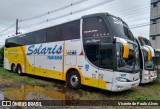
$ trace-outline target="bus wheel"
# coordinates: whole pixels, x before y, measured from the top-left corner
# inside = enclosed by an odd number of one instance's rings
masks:
[[[67,82],[70,87],[74,89],[79,89],[81,86],[81,81],[79,73],[75,70],[74,70],[70,72],[67,77]]]
[[[16,68],[15,64],[12,64],[11,68],[11,72],[16,73]]]
[[[22,70],[21,65],[18,65],[17,68],[17,73],[20,75],[24,74],[22,72]]]

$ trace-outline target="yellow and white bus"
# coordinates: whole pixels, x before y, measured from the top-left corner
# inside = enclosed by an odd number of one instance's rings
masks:
[[[4,64],[4,68],[13,71],[11,72],[16,72],[20,75],[24,73],[45,77],[57,79],[65,81],[71,87],[76,89],[80,88],[81,85],[85,85],[111,91],[121,91],[129,89],[138,86],[140,81],[140,74],[139,55],[138,46],[127,24],[119,18],[107,13],[98,13],[84,16],[79,19],[47,28],[39,30],[7,39],[5,45]]]
[[[154,49],[153,49],[151,44],[149,40],[146,38],[142,36],[137,36],[139,37],[136,37],[137,42],[139,46],[140,54],[140,67],[142,70],[140,75],[141,83],[144,83],[142,84],[152,82],[157,79],[157,69],[155,68],[156,66],[155,59],[154,61],[155,57],[155,53]],[[150,59],[146,58],[148,57],[149,54]]]

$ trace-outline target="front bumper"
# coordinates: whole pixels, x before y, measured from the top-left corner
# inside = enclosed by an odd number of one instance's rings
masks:
[[[157,79],[157,75],[156,71],[150,71],[150,76],[147,72],[146,70],[142,76],[142,78],[141,83],[144,84],[152,82]]]
[[[151,82],[157,79],[157,75],[156,71],[151,75],[150,80]]]
[[[112,87],[112,91],[116,92],[123,91],[134,88],[138,86],[140,82],[140,78],[139,80],[132,82],[124,82],[116,81],[115,79],[116,83],[113,83]]]

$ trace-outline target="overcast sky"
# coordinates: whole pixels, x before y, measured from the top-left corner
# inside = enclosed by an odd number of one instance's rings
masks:
[[[150,15],[150,0],[113,0],[113,1],[91,9],[75,14],[62,18],[38,25],[28,28],[29,27],[23,28],[22,27],[24,26],[38,23],[46,20],[49,19],[61,16],[65,14],[85,8],[89,6],[91,6],[104,1],[106,0],[89,0],[76,5],[74,5],[66,9],[53,13],[40,18],[19,23],[20,30],[19,31],[23,33],[29,32],[32,31],[50,26],[64,22],[74,19],[79,18],[83,15],[84,15],[101,12],[109,12],[109,13],[122,18],[130,26],[132,31],[135,36],[144,36],[148,38],[149,36],[149,26],[146,26],[138,28],[132,28],[136,25],[145,23],[149,23]],[[15,26],[6,31],[2,33],[1,32],[8,27],[15,23],[17,18],[21,20],[34,17],[56,9],[58,9],[62,7],[81,0],[1,0],[0,3],[0,36],[0,45],[4,44],[4,40],[10,35],[14,34],[15,32]]]

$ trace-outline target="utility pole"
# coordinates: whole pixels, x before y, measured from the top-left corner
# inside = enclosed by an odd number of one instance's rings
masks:
[[[18,33],[18,19],[16,19],[16,36]]]

